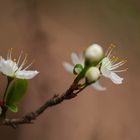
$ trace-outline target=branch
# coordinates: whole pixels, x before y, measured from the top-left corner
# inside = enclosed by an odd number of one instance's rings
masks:
[[[24,124],[31,124],[33,120],[37,119],[37,117],[38,117],[48,108],[56,105],[59,104],[65,100],[68,100],[73,98],[77,96],[77,94],[83,90],[86,86],[81,88],[79,88],[78,81],[79,83],[78,76],[74,81],[70,87],[66,92],[61,95],[55,95],[47,101],[35,111],[24,115],[23,117],[14,119],[7,119],[9,118],[1,119],[0,122],[0,126],[4,125],[7,126],[12,126],[13,128],[17,128],[17,126]]]

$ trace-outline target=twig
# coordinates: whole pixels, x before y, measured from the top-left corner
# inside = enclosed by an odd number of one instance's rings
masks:
[[[24,124],[31,124],[33,120],[37,119],[37,117],[38,117],[48,108],[56,105],[59,104],[65,100],[68,100],[73,98],[77,96],[78,93],[82,91],[85,87],[80,89],[79,88],[78,82],[80,82],[76,79],[78,78],[76,78],[73,83],[70,87],[64,94],[60,95],[55,95],[47,101],[35,111],[33,112],[31,112],[20,118],[12,119],[5,118],[5,119],[0,120],[0,125],[12,126],[13,128],[17,128],[17,126]],[[76,91],[75,93],[73,92]]]

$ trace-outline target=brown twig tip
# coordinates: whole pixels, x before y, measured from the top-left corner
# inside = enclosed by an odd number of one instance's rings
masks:
[[[51,98],[48,100],[41,106],[35,111],[33,112],[31,112],[20,118],[12,119],[4,118],[6,119],[2,118],[1,117],[0,125],[9,126],[13,127],[11,128],[16,128],[20,125],[25,124],[30,124],[34,122],[32,121],[37,119],[37,117],[38,117],[48,108],[59,104],[65,100],[69,100],[76,97],[78,93],[82,91],[85,87],[81,88],[79,88],[78,83],[78,81],[74,80],[74,81],[70,87],[66,92],[61,95],[56,94]]]

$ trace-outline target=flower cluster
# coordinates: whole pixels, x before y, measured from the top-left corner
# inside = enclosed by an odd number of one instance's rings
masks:
[[[127,69],[118,70],[118,68],[126,63],[126,59],[125,61],[119,61],[118,63],[118,57],[113,56],[113,50],[115,46],[112,43],[111,45],[105,54],[101,46],[97,44],[93,44],[84,51],[83,55],[78,56],[76,53],[72,53],[71,56],[71,60],[72,58],[73,65],[70,64],[66,62],[63,63],[64,67],[68,72],[78,74],[78,75],[83,74],[82,79],[84,78],[85,79],[85,83],[89,84],[96,89],[102,91],[106,89],[106,88],[100,85],[99,80],[101,77],[102,76],[103,76],[110,79],[114,84],[122,84],[123,78],[118,75],[117,73],[126,71]],[[74,72],[78,69],[77,73],[76,72]],[[79,66],[81,67],[78,67]]]
[[[119,61],[118,63],[118,58],[114,56],[113,55],[114,44],[110,46],[106,53],[104,53],[103,48],[97,44],[93,44],[86,49],[83,54],[79,55],[79,56],[75,53],[71,53],[71,57],[73,64],[74,65],[68,64],[70,63],[64,62],[63,64],[65,68],[68,72],[73,73],[78,76],[74,80],[73,84],[75,84],[76,85],[70,87],[75,87],[75,89],[72,89],[72,93],[70,94],[68,98],[72,98],[89,85],[90,85],[96,89],[102,91],[106,89],[106,88],[100,85],[99,80],[102,76],[108,78],[115,84],[122,84],[123,78],[118,75],[117,73],[126,71],[128,69],[124,69],[118,70],[118,68],[126,63],[126,59],[125,61]],[[7,56],[7,60],[1,56],[0,57],[0,73],[1,73],[6,76],[8,80],[4,95],[2,100],[0,100],[0,117],[5,117],[7,109],[8,109],[13,112],[17,112],[18,110],[17,104],[21,101],[25,94],[27,90],[28,84],[28,80],[34,78],[39,72],[35,70],[26,70],[33,64],[26,65],[27,63],[27,56],[26,54],[24,58],[22,51],[17,60],[12,58],[12,50],[14,49],[9,49]]]

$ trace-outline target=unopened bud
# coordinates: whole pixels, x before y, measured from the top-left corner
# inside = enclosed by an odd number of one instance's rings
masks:
[[[96,67],[92,67],[90,68],[89,68],[85,75],[86,78],[88,83],[90,83],[98,80],[100,76],[100,72],[98,68]]]
[[[85,58],[87,62],[88,60],[88,62],[92,63],[100,61],[103,56],[103,51],[102,47],[97,44],[94,44],[90,46],[86,49],[85,54]]]

